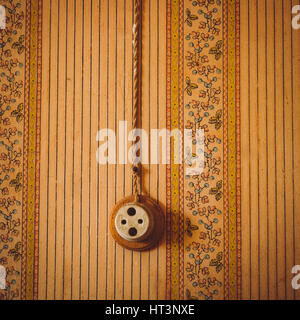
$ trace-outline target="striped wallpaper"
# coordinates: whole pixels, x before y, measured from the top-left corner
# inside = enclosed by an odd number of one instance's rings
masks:
[[[18,124],[21,136],[24,128],[24,154],[31,156],[23,168],[25,173],[36,171],[29,164],[37,165],[36,176],[24,177],[23,211],[17,213],[24,224],[19,228],[28,232],[15,232],[16,250],[21,248],[18,243],[24,244],[22,258],[15,261],[0,257],[5,262],[13,263],[23,272],[15,284],[16,290],[0,297],[28,297],[43,299],[162,299],[175,296],[179,286],[181,295],[187,297],[188,288],[193,290],[192,295],[198,294],[198,288],[193,288],[186,271],[189,254],[186,245],[200,235],[200,231],[192,239],[172,228],[170,248],[165,237],[157,248],[149,252],[138,253],[125,250],[113,241],[108,228],[109,215],[116,202],[132,192],[130,165],[97,165],[96,152],[99,146],[96,136],[99,129],[108,128],[116,130],[118,140],[119,121],[132,121],[132,46],[133,0],[22,0],[18,10],[26,12],[19,33],[26,35],[26,52],[20,51],[19,77],[25,81],[25,103],[25,121]],[[223,190],[225,197],[229,196],[231,208],[241,209],[233,221],[218,220],[222,236],[220,243],[220,259],[211,266],[213,274],[225,255],[225,262],[234,261],[229,278],[225,280],[228,269],[218,274],[222,281],[220,290],[214,290],[215,297],[220,299],[236,295],[242,299],[300,299],[300,291],[292,288],[292,267],[300,263],[300,30],[292,29],[292,9],[300,0],[225,0],[217,4],[223,9],[229,8],[229,23],[232,16],[236,19],[229,27],[235,26],[237,34],[228,40],[228,56],[232,58],[231,44],[237,44],[235,59],[225,62],[237,72],[232,76],[238,85],[234,88],[219,79],[220,88],[235,93],[236,101],[226,101],[231,112],[228,119],[234,114],[240,123],[234,137],[237,151],[233,156],[238,171],[225,187],[235,185],[234,189]],[[188,15],[186,8],[194,3],[188,0],[144,0],[142,50],[142,101],[141,124],[144,129],[165,128],[169,125],[167,105],[174,98],[179,105],[184,100],[186,68],[176,60],[187,48],[183,36],[178,40],[177,35],[186,32],[183,22]],[[158,200],[165,214],[168,208],[179,207],[180,214],[166,217],[186,229],[186,218],[191,217],[183,191],[178,196],[178,203],[166,202],[173,190],[168,179],[169,169],[163,165],[145,165],[143,169],[141,188],[153,198]],[[237,246],[228,247],[231,229],[235,232]],[[187,113],[175,106],[181,124]],[[27,204],[27,190],[36,201]],[[223,27],[228,21],[219,27],[220,37],[225,34]],[[31,122],[28,127],[38,131],[28,132],[27,117]],[[170,49],[176,58],[167,59]],[[181,69],[174,72],[170,62]],[[236,284],[231,293],[228,282]],[[28,145],[37,148],[36,153],[28,149]],[[36,137],[37,141],[27,140],[26,136]],[[37,66],[33,54],[37,54],[37,61],[42,63]],[[177,168],[181,179],[183,175],[182,168]],[[38,26],[42,26],[42,34],[36,32]],[[194,6],[200,5],[204,1],[196,0]],[[171,258],[169,252],[180,253]],[[6,227],[1,224],[1,236]],[[178,51],[171,46],[178,43]],[[188,189],[188,182],[180,187]],[[170,82],[169,74],[176,75]],[[32,110],[37,112],[36,122]],[[228,161],[221,170],[232,163]],[[220,200],[213,197],[213,204]],[[181,248],[175,246],[178,239]],[[170,266],[174,274],[168,272]]]

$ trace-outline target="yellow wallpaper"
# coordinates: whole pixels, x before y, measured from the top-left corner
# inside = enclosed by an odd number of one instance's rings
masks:
[[[96,160],[98,130],[105,128],[114,129],[119,144],[119,121],[132,121],[132,42],[133,0],[0,0],[0,4],[10,9],[6,29],[1,30],[0,70],[0,262],[7,270],[7,289],[0,291],[0,299],[292,299],[300,299],[300,292],[292,288],[292,267],[300,264],[300,151],[299,147],[300,121],[299,106],[300,96],[300,30],[291,29],[292,7],[299,4],[298,0],[143,0],[141,123],[142,129],[205,129],[205,170],[201,176],[191,178],[184,175],[187,165],[144,165],[140,189],[159,202],[166,218],[166,232],[158,247],[148,252],[131,252],[114,243],[109,231],[109,215],[115,203],[132,192],[131,165],[99,165]]]
[[[130,128],[132,116],[132,21],[133,1],[90,1],[70,0],[66,1],[43,1],[43,70],[50,70],[43,73],[42,104],[42,130],[41,189],[45,191],[41,195],[39,274],[39,299],[58,299],[149,299],[166,298],[166,247],[164,241],[157,249],[143,253],[131,252],[122,248],[113,241],[108,229],[108,217],[115,203],[132,192],[130,165],[97,165],[96,152],[99,145],[96,139],[98,130],[109,127],[118,134],[119,121],[127,120]],[[166,1],[145,1],[143,19],[143,81],[141,122],[144,129],[166,127],[166,33],[160,31],[166,29]],[[142,182],[145,191],[164,204],[166,195],[165,183],[166,175],[164,166],[151,165],[144,168]]]
[[[291,282],[293,277],[292,266],[299,264],[300,254],[299,248],[300,220],[298,182],[299,184],[299,145],[298,141],[300,119],[299,114],[299,55],[300,31],[291,29],[292,7],[300,3],[296,1],[268,1],[241,1],[241,118],[242,178],[241,200],[242,208],[242,249],[243,297],[254,299],[288,299],[299,298],[299,292],[292,289]]]

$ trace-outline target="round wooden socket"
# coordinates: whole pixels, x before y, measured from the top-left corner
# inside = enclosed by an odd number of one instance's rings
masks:
[[[139,197],[139,202],[136,202],[134,196],[130,196],[123,199],[116,204],[112,211],[110,218],[110,230],[113,237],[116,242],[122,246],[130,250],[139,251],[144,251],[152,249],[156,245],[157,245],[162,236],[164,232],[164,216],[160,208],[151,198],[141,195]],[[116,217],[122,212],[124,208],[128,208],[130,207],[136,207],[141,208],[140,212],[141,211],[145,210],[149,217],[150,225],[149,232],[146,233],[146,238],[144,236],[139,239],[133,239],[129,240],[130,237],[126,237],[122,236],[122,232],[119,232],[116,226]]]

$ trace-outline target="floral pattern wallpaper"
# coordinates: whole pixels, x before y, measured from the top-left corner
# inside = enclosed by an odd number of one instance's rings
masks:
[[[107,232],[109,209],[125,189],[108,192],[119,174],[118,169],[100,168],[87,150],[97,149],[96,132],[102,124],[102,111],[116,127],[116,110],[121,111],[124,96],[124,118],[130,110],[130,75],[133,1],[111,0],[0,0],[6,12],[6,29],[0,29],[0,268],[6,275],[6,289],[0,289],[0,300],[39,299],[121,298],[128,299],[151,298],[199,300],[248,299],[299,299],[299,293],[290,286],[293,275],[290,271],[300,255],[297,245],[299,216],[297,186],[299,174],[297,170],[297,138],[299,134],[296,92],[300,32],[290,28],[292,5],[291,1],[189,0],[143,0],[147,48],[149,78],[143,85],[149,87],[149,115],[154,101],[152,124],[162,113],[164,120],[157,123],[170,129],[191,130],[195,147],[199,139],[204,148],[204,170],[201,174],[187,176],[185,170],[191,168],[199,152],[186,150],[186,165],[170,164],[155,171],[160,174],[158,196],[166,215],[166,237],[156,252],[137,256],[116,246]],[[97,171],[97,179],[106,174],[108,182],[94,189],[95,176],[83,177],[86,169]],[[87,203],[92,210],[81,218],[80,214]],[[75,158],[76,150],[82,150],[83,156]],[[196,134],[199,128],[204,131],[204,138]],[[100,216],[105,218],[94,230]],[[89,107],[95,103],[99,105],[98,109]],[[67,157],[73,150],[73,160]],[[56,151],[48,152],[53,145]]]
[[[185,109],[185,128],[192,130],[195,145],[197,141],[196,130],[204,129],[204,172],[200,175],[185,177],[185,218],[185,262],[185,277],[186,287],[185,294],[188,299],[203,299],[210,300],[222,297],[224,259],[223,246],[223,147],[223,114],[222,103],[223,93],[222,82],[223,76],[222,67],[223,54],[222,17],[222,4],[220,0],[203,0],[193,1],[186,1],[184,33],[185,60],[184,65],[186,86],[184,99]]]
[[[166,77],[167,101],[167,117],[169,125],[191,130],[195,146],[201,138],[204,145],[204,171],[201,175],[187,176],[183,174],[183,166],[178,166],[166,187],[166,208],[172,202],[172,208],[166,214],[169,221],[165,246],[166,256],[164,275],[166,279],[166,297],[175,299],[202,300],[225,299],[227,256],[228,244],[225,237],[227,225],[226,218],[226,200],[227,194],[226,183],[226,127],[228,122],[224,100],[227,94],[224,81],[227,76],[224,64],[226,57],[225,51],[227,36],[224,24],[224,0],[167,0],[166,5],[166,35],[167,43],[165,49],[167,65]],[[39,159],[40,142],[40,103],[44,97],[40,98],[41,87],[47,87],[47,81],[41,84],[42,65],[41,50],[43,46],[41,32],[43,5],[42,1],[1,0],[0,4],[5,6],[7,16],[6,21],[6,29],[0,31],[0,249],[0,265],[5,267],[7,276],[6,290],[0,290],[0,299],[39,299],[41,292],[39,285],[52,277],[50,271],[46,280],[40,266],[48,268],[48,253],[43,242],[39,243],[40,230],[39,213],[45,214],[45,207],[40,208]],[[63,8],[67,18],[68,10],[59,2],[47,2],[61,13]],[[198,154],[191,151],[186,162],[192,164]],[[53,294],[50,281],[46,285],[46,298]],[[52,257],[56,257],[57,243],[50,243],[55,252]],[[201,128],[204,132],[204,137],[200,138],[196,132]],[[49,228],[49,221],[43,220],[43,228]],[[45,262],[40,264],[41,252],[44,252]],[[59,71],[59,57],[55,56],[48,60],[52,62],[57,58]],[[165,173],[168,180],[168,167]],[[50,20],[49,27],[54,23]],[[234,0],[231,7],[235,7]],[[169,183],[174,180],[175,184]]]
[[[5,0],[0,3],[6,7],[6,29],[0,30],[0,66],[1,70],[0,79],[0,264],[6,268],[7,279],[6,284],[6,290],[0,291],[0,299],[15,299],[20,297],[21,263],[22,248],[21,241],[22,194],[23,180],[23,135],[24,113],[24,74],[25,52],[25,17],[23,5],[19,2],[11,0]]]

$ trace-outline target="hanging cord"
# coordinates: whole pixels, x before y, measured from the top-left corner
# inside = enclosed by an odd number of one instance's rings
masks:
[[[133,130],[137,130],[138,124],[140,96],[140,53],[141,21],[141,0],[134,0],[134,14],[133,37]],[[134,163],[132,169],[133,191],[136,201],[139,201],[139,193],[138,188],[140,169],[138,164]],[[133,142],[133,146],[137,141],[136,137]],[[135,150],[135,156],[137,150]]]

